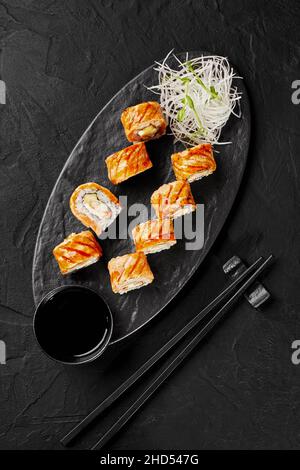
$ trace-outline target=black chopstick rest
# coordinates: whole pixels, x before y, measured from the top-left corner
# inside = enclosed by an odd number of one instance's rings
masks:
[[[270,299],[271,295],[267,289],[259,282],[255,282],[244,295],[244,296],[251,306],[256,309],[262,306],[266,301]],[[224,273],[234,280],[242,274],[247,268],[246,264],[236,254],[223,265],[223,269]]]

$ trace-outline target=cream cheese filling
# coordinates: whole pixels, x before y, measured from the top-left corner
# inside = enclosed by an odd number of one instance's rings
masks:
[[[83,196],[83,204],[89,212],[90,213],[96,216],[101,219],[104,218],[109,220],[112,216],[112,212],[106,204],[98,198],[97,193],[88,193]]]

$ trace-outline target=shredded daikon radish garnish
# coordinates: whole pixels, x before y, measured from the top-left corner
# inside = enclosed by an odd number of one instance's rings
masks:
[[[239,102],[242,94],[232,84],[233,78],[238,78],[226,58],[219,56],[203,56],[192,59],[188,58],[183,62],[173,54],[178,65],[175,69],[167,64],[171,51],[161,63],[157,63],[155,69],[158,73],[159,84],[148,88],[160,96],[160,103],[169,122],[170,128],[176,140],[189,145],[196,145],[207,141],[213,144],[227,144],[231,142],[220,142],[220,135],[231,114],[241,117]]]

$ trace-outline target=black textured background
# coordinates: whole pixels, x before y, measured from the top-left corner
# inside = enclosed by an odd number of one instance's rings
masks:
[[[291,342],[300,338],[299,239],[299,154],[300,144],[299,125],[300,107],[291,103],[291,83],[300,77],[300,5],[298,1],[261,0],[141,1],[10,0],[0,1],[1,77],[7,84],[7,105],[1,105],[0,146],[0,339],[7,341],[8,363],[0,366],[0,449],[60,449],[58,439],[161,345],[224,285],[221,263],[235,252],[251,261],[258,255],[272,252],[279,258],[265,282],[274,295],[274,301],[262,312],[255,312],[244,301],[156,395],[129,426],[110,446],[115,449],[185,449],[300,448],[300,368],[291,363]],[[228,56],[245,78],[251,101],[253,117],[253,130],[248,166],[236,204],[210,255],[183,293],[168,309],[137,335],[117,345],[96,363],[80,368],[61,367],[42,355],[34,341],[31,328],[33,305],[31,286],[31,264],[38,226],[50,192],[63,165],[76,142],[99,109],[129,80],[174,47],[177,51],[202,49]],[[77,446],[84,447],[92,442],[105,423],[101,421]]]

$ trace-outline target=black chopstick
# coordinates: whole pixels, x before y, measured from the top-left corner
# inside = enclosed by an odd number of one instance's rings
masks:
[[[99,450],[117,433],[121,430],[126,423],[133,417],[142,406],[163,383],[196,346],[211,330],[222,318],[224,315],[230,308],[244,293],[254,281],[273,260],[273,256],[271,254],[257,269],[250,277],[237,291],[217,312],[183,349],[169,362],[165,365],[162,371],[154,381],[145,390],[134,403],[109,429],[97,442],[90,450]]]
[[[187,334],[209,313],[234,290],[237,285],[251,272],[257,267],[262,260],[261,256],[235,280],[214,299],[184,327],[176,334],[161,348],[123,383],[109,396],[102,402],[88,415],[69,432],[66,436],[62,438],[61,443],[66,446],[70,444],[72,440],[76,438],[89,424],[121,396],[138,380],[173,347]]]

